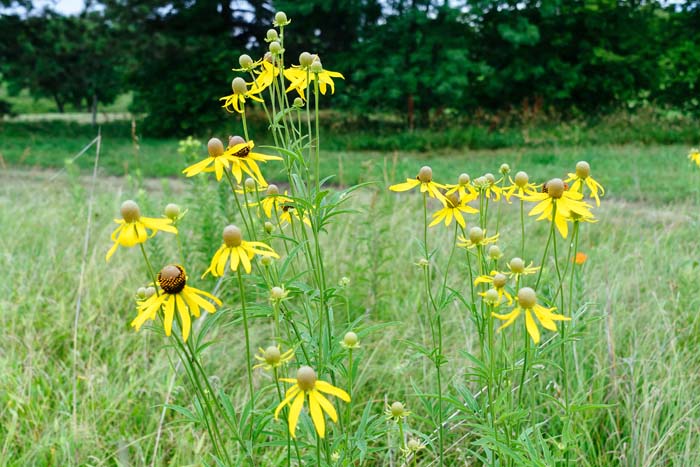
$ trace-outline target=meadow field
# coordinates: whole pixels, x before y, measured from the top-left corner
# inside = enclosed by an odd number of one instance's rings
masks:
[[[328,285],[347,279],[333,303],[338,342],[346,331],[357,330],[360,337],[353,393],[354,441],[360,455],[352,465],[402,465],[407,462],[384,408],[398,399],[412,412],[405,420],[407,432],[426,446],[410,459],[418,465],[437,465],[433,365],[421,349],[431,331],[422,309],[421,232],[423,228],[422,198],[416,193],[392,194],[387,186],[414,176],[422,165],[431,164],[435,179],[452,184],[459,173],[497,173],[502,162],[540,182],[572,172],[577,161],[587,160],[606,191],[594,223],[581,230],[578,249],[588,257],[577,271],[575,322],[568,359],[570,398],[576,405],[565,421],[562,415],[557,346],[543,344],[526,382],[534,395],[527,410],[516,415],[529,427],[505,463],[494,463],[480,412],[485,397],[474,381],[475,330],[464,303],[454,299],[442,313],[444,359],[442,389],[448,399],[442,415],[449,420],[444,451],[446,465],[521,465],[646,466],[700,466],[700,312],[700,295],[696,292],[700,270],[700,168],[689,165],[685,144],[556,144],[469,150],[453,148],[418,151],[322,150],[321,173],[337,175],[329,189],[334,193],[355,182],[364,184],[349,195],[348,210],[320,234]],[[95,180],[91,175],[94,147],[63,169],[59,167],[91,139],[34,132],[33,144],[19,138],[3,138],[0,177],[0,305],[4,336],[0,350],[0,466],[42,465],[212,465],[210,439],[197,418],[198,405],[178,364],[173,346],[158,332],[135,331],[128,325],[135,316],[135,293],[148,277],[137,248],[120,250],[108,264],[105,259],[121,201],[134,198],[147,215],[158,217],[167,203],[176,203],[188,213],[178,222],[180,243],[161,233],[145,245],[154,263],[181,262],[188,265],[192,285],[211,291],[216,280],[199,278],[220,241],[221,226],[240,218],[226,194],[227,186],[203,178],[185,179],[179,172],[187,165],[174,140],[141,141],[137,150],[124,138],[116,148],[106,136]],[[216,283],[224,305],[202,339],[215,344],[202,349],[201,358],[213,387],[225,391],[237,407],[246,396],[246,363],[234,275]],[[269,345],[268,295],[264,281],[254,273],[245,290],[251,309],[250,341],[255,349]],[[500,247],[507,259],[520,252],[518,201],[499,204]],[[437,283],[451,253],[451,229],[430,229]],[[525,258],[538,262],[549,225],[529,219]],[[461,258],[443,280],[455,290],[467,290],[469,282]],[[256,465],[277,465],[285,460],[284,450],[267,435],[269,446]],[[270,374],[260,369],[252,374],[262,399],[276,397]],[[258,409],[276,431],[285,432],[284,422],[269,421],[273,410]],[[552,284],[556,275],[548,256],[542,277]],[[299,459],[315,463],[313,441]],[[497,335],[521,340],[512,328]],[[267,178],[284,186],[279,174]],[[567,423],[567,437],[556,434]],[[286,288],[300,294],[291,281]],[[312,425],[304,418],[304,433]]]

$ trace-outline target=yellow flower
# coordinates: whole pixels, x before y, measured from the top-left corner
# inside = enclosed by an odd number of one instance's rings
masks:
[[[215,171],[217,181],[220,181],[225,170],[233,163],[240,164],[240,160],[234,159],[226,155],[222,141],[217,138],[211,138],[208,142],[207,147],[208,153],[208,157],[186,168],[182,171],[187,177],[191,177],[200,173]]]
[[[258,102],[264,102],[261,98],[254,95],[260,92],[256,90],[254,91],[248,89],[248,85],[243,78],[237,77],[232,80],[232,86],[233,94],[219,98],[225,103],[221,106],[231,113],[230,106],[238,113],[243,113],[247,97],[248,98]]]
[[[114,219],[114,222],[120,225],[111,233],[111,239],[114,243],[106,255],[106,261],[109,261],[112,256],[116,251],[118,246],[128,247],[132,247],[140,243],[144,243],[149,237],[148,230],[152,230],[150,237],[153,237],[159,230],[171,233],[177,234],[177,229],[172,225],[172,220],[165,218],[155,218],[141,217],[138,205],[134,201],[128,200],[121,204],[121,211],[122,219]]]
[[[527,286],[519,290],[517,296],[517,305],[511,312],[504,314],[492,313],[492,317],[505,321],[503,325],[498,329],[499,333],[502,329],[511,325],[520,315],[524,310],[525,314],[525,319],[526,329],[535,344],[540,343],[540,332],[533,316],[534,315],[542,326],[551,331],[557,331],[555,321],[567,321],[571,319],[569,318],[552,312],[557,308],[545,308],[537,303],[537,297],[535,291]]]
[[[282,157],[261,154],[252,151],[255,146],[253,140],[246,142],[241,137],[232,137],[229,142],[229,146],[223,154],[223,157],[232,162],[231,172],[239,184],[243,177],[243,172],[248,173],[260,186],[268,186],[259,168],[257,162],[264,163],[271,160],[282,160]]]
[[[505,296],[509,306],[513,304],[513,298],[505,287],[507,283],[507,276],[503,273],[494,270],[490,272],[490,275],[483,275],[476,278],[473,285],[477,285],[485,283],[491,284],[498,294],[498,298],[495,304],[499,304]],[[485,292],[478,295],[485,296]]]
[[[282,408],[288,405],[291,406],[288,419],[289,432],[292,437],[296,439],[296,429],[301,411],[307,396],[309,400],[309,410],[313,424],[320,438],[325,438],[325,423],[323,412],[327,413],[333,422],[337,422],[337,413],[334,407],[322,393],[330,394],[350,403],[350,396],[343,390],[333,386],[326,382],[318,380],[315,371],[307,366],[302,366],[297,373],[296,379],[280,378],[281,382],[296,383],[286,391],[284,400],[277,407],[273,416],[277,419]]]
[[[596,200],[596,206],[600,206],[600,201],[599,196],[603,196],[605,192],[604,188],[590,175],[590,165],[585,161],[579,161],[576,165],[576,169],[575,173],[568,173],[568,177],[565,181],[568,183],[573,182],[569,191],[582,193],[584,183],[590,191],[590,197]]]
[[[478,198],[478,192],[472,184],[469,175],[465,173],[463,173],[458,177],[458,181],[456,185],[448,185],[444,186],[448,189],[445,195],[447,196],[453,193],[457,192],[461,200],[465,200],[465,202],[468,202]]]
[[[567,221],[573,219],[574,216],[579,216],[579,220],[584,220],[593,219],[593,215],[590,211],[590,205],[582,201],[583,195],[578,192],[574,192],[567,190],[565,184],[561,179],[555,178],[544,184],[542,188],[543,192],[530,195],[523,197],[527,201],[533,201],[539,203],[529,212],[529,216],[540,215],[536,220],[552,220],[553,208],[555,216],[554,221],[556,226],[563,238],[566,238],[568,234],[568,228]]]
[[[282,354],[279,347],[280,346],[270,346],[265,349],[259,348],[260,354],[253,357],[260,362],[262,362],[253,366],[254,369],[261,368],[268,371],[277,368],[293,359],[294,355],[294,349],[290,349]]]
[[[443,203],[443,208],[433,214],[433,220],[429,226],[431,227],[438,224],[444,220],[445,225],[449,226],[454,218],[456,221],[463,229],[466,228],[466,223],[462,214],[463,213],[473,214],[480,212],[476,209],[467,205],[465,201],[460,199],[459,195],[457,193],[446,195],[445,200]]]
[[[285,92],[296,91],[302,99],[306,99],[304,93],[308,86],[318,78],[319,91],[325,96],[327,87],[330,87],[332,95],[334,92],[334,85],[333,78],[345,79],[342,73],[324,70],[320,66],[320,71],[314,72],[316,69],[312,63],[308,68],[301,66],[294,66],[284,70],[284,77],[291,82]],[[320,63],[317,56],[312,56],[312,61]]]
[[[469,239],[462,236],[459,236],[457,246],[470,249],[478,246],[482,246],[493,243],[497,242],[499,235],[499,233],[491,237],[486,237],[486,231],[478,227],[472,227],[469,232]]]
[[[536,194],[538,186],[529,182],[529,177],[527,173],[522,171],[516,173],[514,180],[509,177],[510,184],[512,185],[504,189],[504,195],[508,201],[514,195],[520,197],[521,199],[525,196]]]
[[[184,268],[178,265],[167,265],[158,273],[158,281],[161,291],[153,295],[138,305],[138,315],[130,324],[138,331],[147,319],[154,320],[159,309],[164,308],[163,320],[165,332],[167,336],[171,335],[174,314],[176,309],[179,315],[183,341],[187,341],[190,332],[191,324],[190,316],[199,317],[201,308],[212,314],[216,311],[215,306],[205,298],[210,299],[218,305],[223,304],[219,299],[206,292],[186,285],[187,277]]]
[[[495,201],[499,201],[503,192],[502,188],[497,185],[502,181],[502,179],[496,180],[492,173],[487,173],[483,176],[476,178],[473,183],[475,187],[480,193],[483,197],[484,196],[489,199],[493,199]]]
[[[691,162],[695,162],[698,167],[700,167],[700,151],[696,148],[694,148],[689,151],[688,157]]]
[[[224,242],[214,255],[208,269],[204,272],[203,277],[211,272],[213,276],[218,277],[224,274],[227,262],[229,262],[231,271],[237,271],[240,263],[248,274],[251,272],[251,260],[256,255],[279,258],[278,254],[273,251],[271,247],[261,242],[243,240],[241,230],[234,225],[228,225],[223,232],[223,238]]]
[[[439,189],[445,189],[445,186],[432,181],[432,169],[428,166],[423,166],[420,170],[416,178],[414,179],[407,179],[406,182],[393,185],[388,188],[392,191],[399,192],[407,191],[416,187],[420,186],[421,193],[427,193],[432,197],[438,199],[445,204],[446,199]]]
[[[520,257],[515,257],[508,263],[508,267],[510,271],[508,275],[512,277],[517,281],[520,275],[528,275],[536,273],[541,267],[534,267],[532,261],[526,266],[524,261]]]
[[[304,222],[307,226],[311,227],[311,222],[307,213],[305,212],[303,216],[300,213],[294,206],[289,204],[286,204],[281,207],[281,211],[279,214],[279,222],[281,227],[286,223],[292,224],[292,215],[297,218],[297,220]]]
[[[273,65],[270,61],[264,59],[256,63],[256,65],[260,65],[261,71],[255,71],[257,76],[252,83],[248,83],[250,86],[250,94],[260,94],[272,84],[274,80],[279,74],[279,67]]]

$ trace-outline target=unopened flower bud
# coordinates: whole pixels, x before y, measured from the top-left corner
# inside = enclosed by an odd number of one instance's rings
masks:
[[[254,63],[252,58],[247,54],[243,54],[239,56],[239,65],[244,69],[249,69]]]
[[[279,190],[276,184],[271,184],[267,186],[266,195],[277,195],[279,194]]]
[[[559,178],[554,178],[547,182],[546,185],[547,192],[551,198],[557,199],[562,197],[564,192],[565,188],[564,182]]]
[[[286,297],[286,293],[283,288],[276,286],[271,288],[270,294],[270,298],[273,300],[280,300]]]
[[[312,63],[309,69],[312,73],[320,73],[324,70],[323,69],[321,62],[317,57]]]
[[[269,63],[273,63],[273,58],[272,54],[268,51],[267,53],[266,51],[263,57],[263,60]]]
[[[525,270],[525,265],[524,261],[520,258],[519,257],[515,257],[513,258],[512,258],[509,264],[510,268],[510,270],[514,273],[518,274],[522,274]]]
[[[529,182],[529,177],[527,173],[523,171],[518,171],[515,176],[515,180],[514,180],[516,185],[521,188],[525,187]]]
[[[166,205],[164,212],[165,216],[174,221],[179,217],[180,213],[180,208],[177,204],[171,203],[170,203]]]
[[[281,44],[277,41],[272,41],[269,45],[269,50],[273,55],[277,55],[281,53],[282,49]]]
[[[223,240],[227,247],[237,247],[241,245],[242,241],[242,231],[237,226],[233,225],[229,225],[223,229]]]
[[[269,42],[278,41],[279,37],[277,30],[273,29],[269,29],[266,34],[266,40]]]
[[[508,164],[504,163],[500,166],[499,171],[500,173],[505,175],[506,174],[510,173],[510,167]]]
[[[247,85],[244,79],[240,77],[237,77],[232,80],[232,84],[231,84],[233,92],[236,94],[246,94],[248,90]]]
[[[472,227],[469,232],[469,237],[470,241],[474,244],[477,244],[484,240],[484,235],[485,235],[483,230],[479,227]]]
[[[503,255],[502,251],[498,245],[491,245],[488,250],[488,255],[491,259],[496,260],[500,259]]]
[[[480,176],[473,180],[473,185],[478,188],[483,189],[488,187],[489,186],[489,182],[488,181],[484,176]]]
[[[244,186],[247,191],[254,191],[256,187],[256,183],[255,182],[252,178],[248,177],[249,178],[246,178],[244,182]]]
[[[433,175],[431,167],[427,166],[423,166],[419,171],[417,178],[423,183],[428,183],[432,181],[432,175]]]
[[[136,295],[139,299],[143,299],[142,300],[146,298],[146,288],[144,287],[139,287],[137,290]]]
[[[497,290],[492,288],[485,292],[483,296],[485,301],[488,303],[492,304],[496,304],[499,300],[499,295]]]
[[[495,183],[495,178],[493,174],[491,173],[487,173],[483,176],[489,184],[492,185]]]
[[[299,65],[305,68],[308,67],[313,63],[314,59],[313,55],[308,52],[302,52],[299,56]]]
[[[127,223],[131,223],[140,219],[140,210],[138,204],[132,200],[126,200],[121,204],[120,210],[122,217]]]
[[[343,276],[339,281],[340,288],[341,287],[347,287],[350,285],[351,281],[349,277]]]
[[[264,266],[267,267],[271,265],[273,260],[272,259],[272,258],[268,256],[264,256],[260,259],[260,263]]]
[[[302,108],[304,106],[304,102],[302,98],[298,97],[296,97],[293,102],[293,106],[298,108]]]
[[[412,439],[409,439],[406,446],[409,451],[414,453],[418,451],[423,448],[423,446],[421,442],[414,438],[410,438]]]
[[[346,347],[351,348],[357,347],[358,342],[358,338],[357,334],[351,331],[346,333],[343,339],[343,343]]]
[[[580,178],[586,179],[589,175],[590,177],[590,166],[588,162],[584,161],[579,161],[576,165],[576,175]]]
[[[277,25],[283,26],[289,23],[288,19],[284,11],[280,11],[275,14],[274,21]]]
[[[267,221],[264,224],[264,229],[266,233],[271,234],[274,230],[274,226],[271,222]]]
[[[463,173],[459,175],[458,182],[459,185],[465,185],[469,184],[470,180],[470,176],[468,174],[464,173]]]
[[[391,415],[396,418],[402,417],[404,416],[406,411],[404,406],[401,402],[397,401],[396,401],[391,404],[390,409]]]
[[[270,346],[265,349],[263,354],[263,358],[267,364],[272,366],[276,366],[280,363],[281,357],[281,353],[278,347],[274,346]]]
[[[307,366],[303,366],[297,371],[297,375],[296,377],[298,386],[304,391],[308,391],[314,388],[317,378],[316,373],[311,367]]]
[[[147,287],[146,286],[145,294],[145,298],[149,298],[155,294],[156,292],[156,291],[155,287],[151,286]]]
[[[524,287],[519,290],[517,295],[518,303],[522,308],[530,309],[534,307],[536,303],[536,297],[537,299],[536,293],[532,288],[528,287]]]
[[[430,263],[428,259],[424,258],[422,258],[418,261],[417,265],[424,268],[429,266]]]
[[[506,285],[507,281],[507,277],[503,274],[501,273],[497,273],[493,278],[493,284],[495,288],[502,288]]]

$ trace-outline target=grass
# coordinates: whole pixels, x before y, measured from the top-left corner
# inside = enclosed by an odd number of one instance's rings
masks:
[[[578,159],[588,159],[598,180],[608,188],[597,224],[586,227],[580,248],[589,255],[581,280],[586,284],[578,345],[579,364],[572,380],[574,400],[598,407],[579,410],[576,417],[575,461],[586,466],[629,465],[700,465],[700,355],[697,350],[700,333],[700,296],[695,291],[700,272],[698,170],[690,171],[684,146],[601,145],[564,147],[554,146],[517,149],[387,153],[346,151],[325,153],[325,173],[340,172],[339,182],[378,181],[353,196],[357,214],[347,215],[324,236],[330,284],[349,276],[350,314],[365,324],[392,323],[376,332],[363,337],[356,401],[374,401],[374,412],[381,412],[384,401],[403,400],[417,416],[408,420],[414,430],[427,430],[420,399],[410,385],[428,385],[432,365],[404,343],[424,339],[427,324],[416,310],[420,270],[413,266],[421,254],[415,238],[422,225],[418,196],[389,194],[384,185],[414,175],[419,165],[431,164],[439,181],[465,170],[474,176],[508,162],[515,171],[523,167],[536,179],[565,174]],[[149,332],[134,333],[128,324],[134,314],[133,293],[146,276],[136,250],[120,250],[110,264],[103,262],[120,200],[136,197],[145,213],[156,215],[168,201],[190,209],[182,229],[190,271],[196,286],[211,288],[213,282],[200,280],[196,271],[203,270],[229,208],[212,185],[169,179],[159,181],[110,175],[132,173],[138,159],[144,175],[176,176],[183,165],[172,140],[142,141],[137,159],[128,137],[111,138],[106,127],[102,170],[95,199],[75,362],[72,353],[72,332],[86,218],[89,180],[71,167],[54,179],[54,172],[16,167],[58,167],[92,138],[81,133],[3,136],[2,156],[9,166],[0,171],[0,265],[4,279],[0,284],[0,318],[4,336],[0,356],[0,465],[149,465],[158,419],[172,372],[164,340]],[[205,365],[234,401],[245,393],[242,339],[230,311],[221,310],[233,326],[223,326],[212,336],[220,343],[205,351]],[[205,435],[169,410],[157,465],[191,465],[200,463],[208,448]],[[457,304],[445,316],[446,380],[456,387],[462,385],[471,363],[461,351],[474,345],[471,323]],[[160,261],[172,261],[178,251],[172,238],[160,236],[148,244],[151,254]],[[551,405],[544,404],[535,416],[545,429],[560,423]],[[453,465],[475,463],[459,444],[447,447]],[[446,258],[450,237],[442,228],[434,232],[438,258]],[[186,406],[190,403],[185,382],[177,378],[172,402]],[[519,237],[509,225],[500,244],[508,258],[518,247],[507,239]],[[77,425],[72,420],[73,363],[77,369]],[[557,393],[546,371],[535,383],[541,392]],[[251,340],[264,347],[267,331],[259,319]],[[534,238],[544,239],[545,227],[530,220],[528,227]],[[376,454],[372,465],[390,465],[392,452]],[[86,168],[92,163],[90,152],[75,163]],[[465,443],[475,440],[464,426],[453,433],[467,436]],[[518,215],[513,206],[504,208],[504,219]],[[264,374],[256,373],[258,386],[269,382]],[[257,299],[264,302],[266,290],[254,290]],[[451,277],[451,285],[460,288],[461,278]],[[205,210],[199,206],[204,199],[213,204]],[[529,250],[541,252],[541,245],[528,245]],[[515,337],[509,328],[502,336]]]

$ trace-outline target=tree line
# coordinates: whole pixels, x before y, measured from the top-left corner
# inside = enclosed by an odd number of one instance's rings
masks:
[[[292,21],[284,40],[289,57],[305,51],[320,54],[325,68],[344,73],[346,80],[337,85],[342,92],[324,103],[363,116],[380,113],[396,114],[408,125],[426,125],[434,115],[467,115],[485,111],[493,112],[525,105],[553,109],[564,115],[590,115],[647,103],[700,114],[700,0],[677,3],[643,0],[252,0],[235,2],[208,0],[88,0],[84,13],[65,17],[48,8],[36,9],[31,1],[1,0],[4,11],[0,17],[0,72],[11,93],[27,88],[33,95],[51,97],[61,111],[68,102],[75,107],[94,110],[126,91],[133,92],[133,111],[146,115],[146,129],[155,134],[184,134],[215,128],[223,121],[218,98],[226,94],[241,52],[260,58],[268,47],[263,39],[276,11],[283,10]]]

